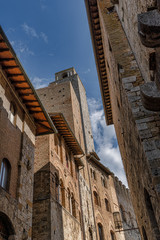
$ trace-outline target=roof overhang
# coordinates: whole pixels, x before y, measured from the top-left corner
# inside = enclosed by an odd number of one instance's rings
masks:
[[[64,117],[62,113],[49,113],[50,116],[55,126],[58,131],[59,134],[64,137],[65,142],[70,150],[72,151],[74,155],[84,155],[84,153],[75,136],[68,124]]]
[[[88,19],[90,30],[92,42],[95,58],[97,69],[100,87],[101,93],[104,109],[105,116],[107,124],[108,125],[113,124],[112,111],[110,97],[108,81],[106,65],[105,60],[104,49],[102,37],[100,22],[98,9],[97,0],[85,0],[86,7]]]
[[[106,167],[101,163],[99,158],[97,154],[94,152],[90,152],[87,156],[87,160],[95,163],[95,165],[96,165],[105,172],[109,175],[113,175],[113,173]]]
[[[35,124],[36,128],[36,135],[50,134],[51,133],[57,132],[55,127],[46,111],[45,110],[36,92],[27,75],[24,70],[13,49],[10,43],[1,27],[0,28],[0,63],[1,67],[7,78],[10,84],[16,93],[18,97],[18,99],[20,99],[25,111],[31,116]]]

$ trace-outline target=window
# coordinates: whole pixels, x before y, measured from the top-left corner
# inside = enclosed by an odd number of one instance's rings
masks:
[[[5,190],[9,190],[10,177],[11,167],[9,161],[7,159],[3,159],[1,164],[0,177],[0,186],[4,188]]]
[[[148,240],[146,232],[144,227],[142,225],[142,230],[143,238],[144,240]]]
[[[109,212],[111,212],[111,209],[109,201],[105,198],[105,202],[106,210]]]
[[[76,202],[72,193],[71,201],[72,209],[72,213],[71,213],[76,219]]]
[[[114,232],[111,231],[110,233],[111,235],[111,240],[116,240],[116,238]]]
[[[62,179],[60,181],[60,202],[63,207],[65,207],[65,190],[64,185]]]
[[[122,221],[126,222],[126,219],[125,212],[122,205],[120,205],[120,209],[122,220]]]
[[[100,206],[100,202],[99,197],[97,193],[97,192],[94,191],[93,193],[94,197],[94,201],[97,206]]]
[[[60,192],[59,189],[60,191],[59,179],[57,173],[55,173],[55,198],[59,203],[59,196]]]
[[[70,213],[72,214],[72,207],[71,198],[71,194],[69,188],[67,189],[68,203],[68,208]]]
[[[69,162],[68,153],[66,151],[66,165],[68,169],[69,167]]]
[[[90,170],[91,177],[92,179],[92,174],[93,172],[91,167]]]
[[[96,174],[94,170],[93,173],[93,177],[96,181]]]
[[[98,230],[99,236],[99,240],[104,240],[103,227],[101,223],[98,223]]]
[[[101,182],[103,187],[107,187],[106,186],[105,178],[102,176],[101,178]]]
[[[12,102],[10,105],[9,118],[11,122],[11,123],[15,125],[16,123],[16,109],[14,105],[13,104]]]
[[[3,214],[5,213],[0,212],[0,239],[5,240],[9,239],[9,238],[11,235],[13,240],[13,236],[15,235],[15,232],[12,224],[10,220],[7,215]]]
[[[93,236],[91,228],[89,228],[89,240],[93,240]]]

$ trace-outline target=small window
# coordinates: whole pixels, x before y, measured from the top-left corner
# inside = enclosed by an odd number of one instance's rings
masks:
[[[101,180],[101,182],[103,187],[106,187],[106,182],[104,177],[102,175]]]
[[[96,179],[96,174],[94,170],[93,172],[93,177],[95,181]]]
[[[9,118],[11,122],[11,123],[15,125],[16,123],[16,109],[13,103],[10,104]]]
[[[120,205],[120,209],[122,220],[122,221],[126,222],[126,218],[124,209],[122,205]]]
[[[89,228],[89,240],[93,240],[93,236],[91,228]]]
[[[65,207],[65,190],[64,185],[62,179],[60,181],[60,202],[63,207]]]
[[[111,231],[110,233],[111,235],[111,240],[116,240],[116,238],[114,232]]]
[[[10,177],[11,167],[9,161],[7,159],[3,159],[1,164],[0,177],[0,186],[4,188],[4,189],[8,191],[9,189]]]
[[[109,201],[105,198],[105,202],[106,210],[109,212],[111,212],[111,209]]]
[[[104,240],[104,238],[103,227],[101,223],[98,223],[98,230],[99,236],[99,240]]]
[[[59,179],[57,173],[55,173],[55,199],[59,202],[60,188]]]
[[[97,192],[93,191],[95,192],[93,192],[95,205],[100,206],[100,200],[98,195]]]

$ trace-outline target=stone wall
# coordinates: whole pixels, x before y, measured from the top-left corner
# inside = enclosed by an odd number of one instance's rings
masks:
[[[145,1],[141,0],[137,1],[127,0],[122,0],[124,1],[119,1],[119,4],[116,4],[116,9],[125,32],[128,39],[136,60],[141,71],[141,73],[145,81],[149,81],[153,78],[153,73],[149,71],[149,54],[154,51],[152,49],[148,49],[141,44],[140,39],[138,33],[138,28],[137,15],[143,12],[147,12],[150,9],[156,6],[156,0],[147,0]]]
[[[2,220],[7,218],[8,229],[10,224],[13,229],[12,234],[12,238],[17,240],[22,239],[31,239],[32,229],[32,212],[33,190],[33,175],[34,153],[34,143],[35,127],[28,117],[24,113],[23,109],[22,109],[14,95],[13,89],[10,88],[7,81],[0,72],[0,132],[1,139],[0,144],[0,168],[2,161],[4,158],[8,160],[10,164],[10,176],[8,189],[4,189],[0,186],[0,215]],[[9,117],[10,111],[10,106],[13,102],[16,110],[14,122],[11,122]],[[24,129],[24,125],[28,127]]]
[[[106,61],[111,99],[113,118],[119,145],[127,177],[133,204],[138,223],[141,233],[143,236],[147,235],[148,239],[158,239],[159,237],[158,223],[160,213],[158,207],[159,197],[158,199],[159,189],[159,175],[158,171],[159,165],[159,129],[160,121],[159,114],[154,112],[148,111],[143,107],[140,95],[140,86],[144,81],[141,75],[141,73],[136,63],[135,58],[123,30],[116,12],[107,10],[112,6],[109,1],[104,2],[99,2],[99,11]],[[148,67],[144,67],[147,74]],[[139,49],[136,50],[140,52]]]
[[[117,178],[115,179],[117,180],[115,183],[113,174],[102,169],[102,168],[98,161],[94,160],[94,162],[91,157],[89,161],[89,167],[91,186],[93,201],[94,208],[95,218],[97,229],[97,235],[98,233],[98,225],[99,223],[103,226],[104,238],[109,240],[111,237],[111,231],[115,235],[116,239],[121,240],[141,240],[140,235],[138,230],[134,231],[123,231],[132,228],[128,224],[121,219],[122,223],[121,228],[116,228],[114,218],[114,213],[120,213],[120,205],[124,205],[124,210],[126,214],[130,211],[130,218],[134,219],[134,224],[135,228],[137,227],[134,213],[128,190],[121,184]],[[94,192],[96,192],[98,197],[97,200],[95,199]],[[126,221],[129,221],[128,217]]]
[[[124,233],[120,232],[122,233],[120,235],[124,234],[125,239],[128,240],[139,240],[141,239],[139,230],[137,224],[135,215],[132,204],[130,194],[129,189],[126,188],[118,178],[113,176],[113,182],[117,198],[119,207],[118,206],[118,211],[120,212],[122,223],[122,228],[127,230],[128,228],[128,231],[124,231]]]

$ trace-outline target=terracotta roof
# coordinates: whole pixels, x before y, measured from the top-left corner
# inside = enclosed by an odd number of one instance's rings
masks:
[[[76,138],[74,134],[70,128],[62,113],[51,113],[49,114],[55,126],[58,131],[59,134],[62,135],[66,143],[69,148],[74,154],[75,155],[84,155],[84,153]]]
[[[35,123],[36,127],[36,135],[40,135],[52,133],[57,132],[49,116],[45,110],[34,88],[29,79],[22,66],[15,53],[6,36],[1,27],[0,28],[0,64],[2,69],[6,76],[9,81],[10,86],[14,89],[23,106],[29,115],[31,116]]]
[[[102,98],[107,125],[113,124],[112,113],[110,97],[108,81],[106,66],[104,53],[104,49],[102,37],[101,30],[99,15],[97,3],[97,0],[85,0],[88,18],[90,29],[93,47],[96,63],[100,86]]]

